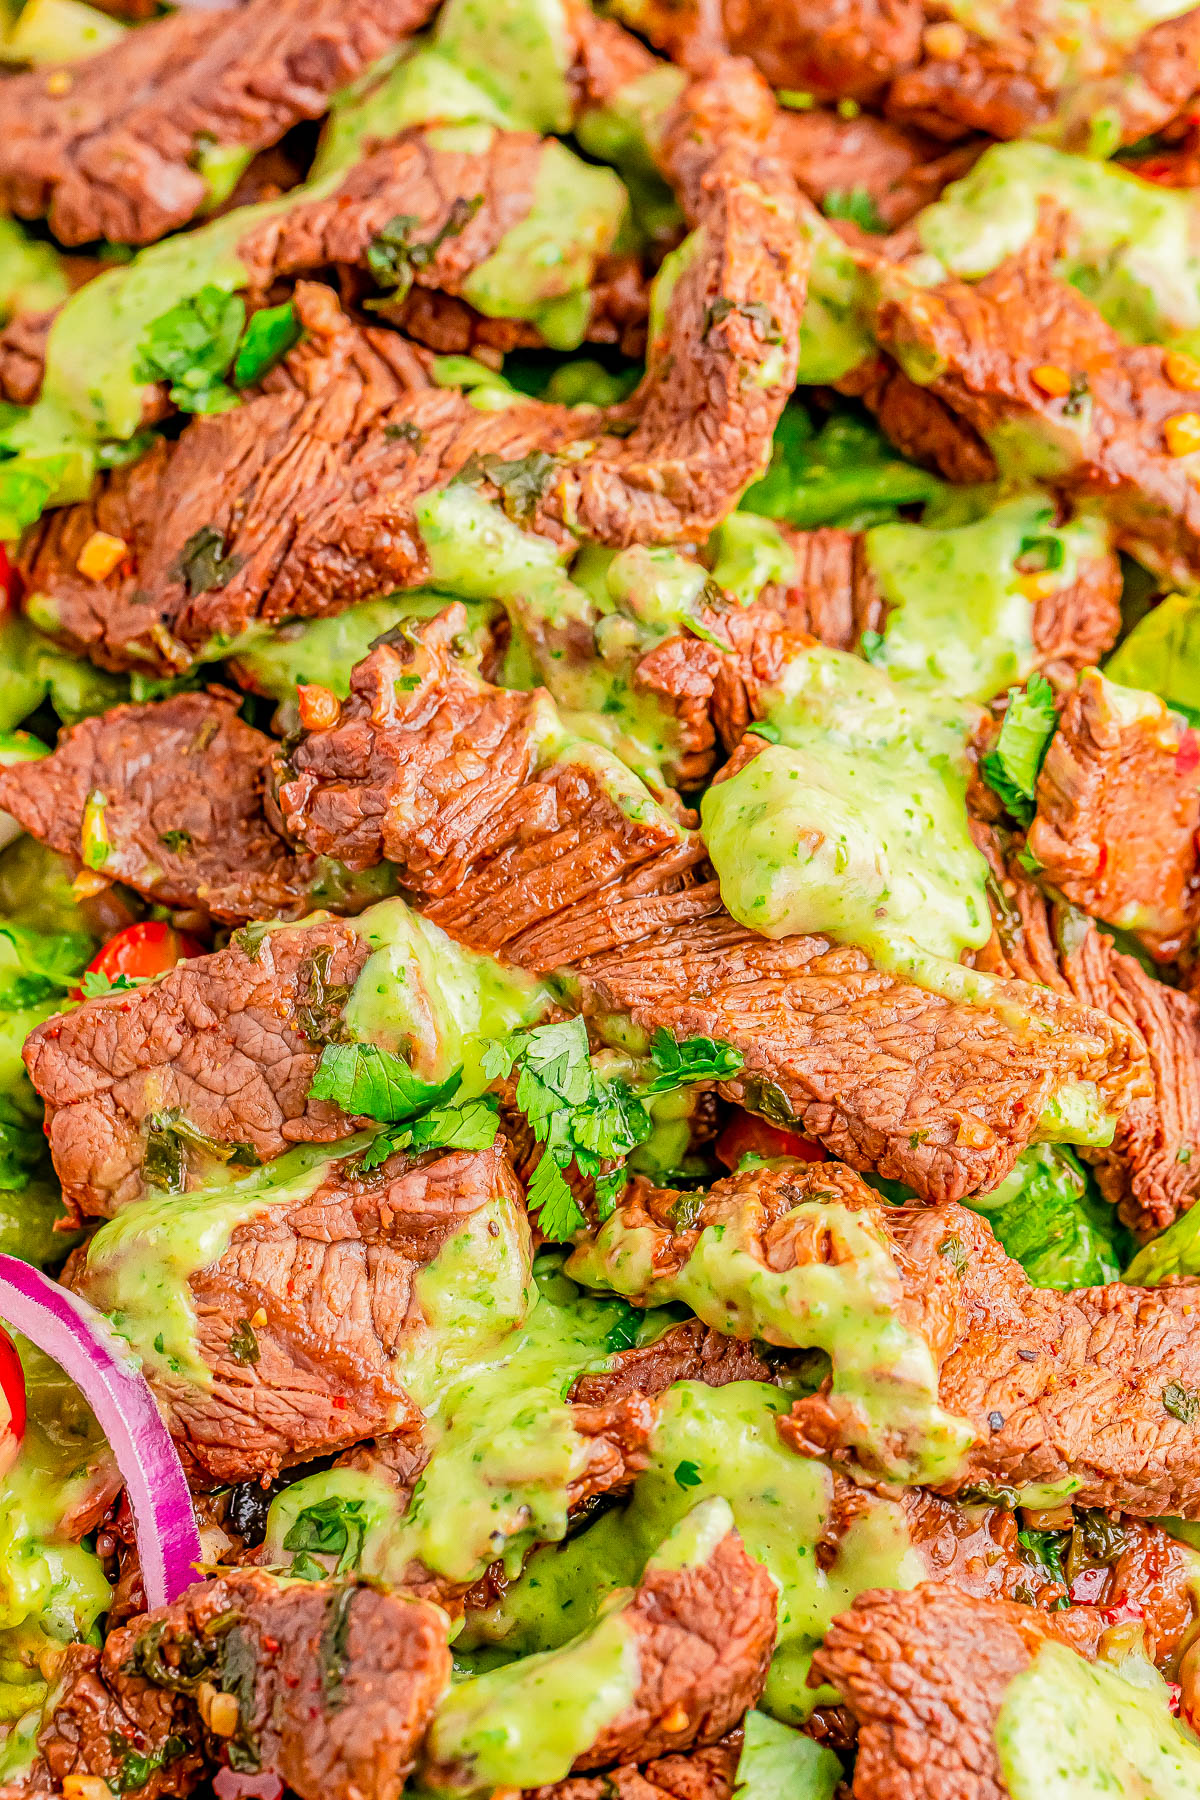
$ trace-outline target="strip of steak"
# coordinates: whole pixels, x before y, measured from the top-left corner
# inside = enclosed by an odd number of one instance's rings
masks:
[[[1009,1800],[1009,1791],[1001,1776],[995,1740],[996,1723],[1008,1684],[1029,1667],[1043,1642],[1050,1638],[1077,1649],[1074,1611],[1053,1614],[1001,1600],[979,1600],[931,1582],[906,1592],[884,1589],[860,1594],[851,1609],[834,1620],[813,1660],[814,1677],[835,1686],[858,1726],[858,1756],[852,1784],[856,1800],[992,1800]]]
[[[1028,835],[1029,848],[1042,865],[1045,881],[1087,912],[1134,933],[1161,960],[1172,960],[1190,940],[1200,916],[1200,863],[1196,836],[1200,823],[1200,743],[1194,730],[1152,695],[1119,687],[1092,669],[1083,674],[1064,707],[1037,783],[1037,814]]]
[[[624,1614],[638,1668],[638,1683],[630,1700],[573,1763],[575,1773],[652,1760],[718,1742],[737,1726],[761,1693],[775,1643],[777,1599],[774,1583],[763,1566],[748,1554],[737,1531],[730,1528],[701,1559],[670,1567],[651,1559]],[[434,1725],[425,1775],[432,1786],[470,1787],[474,1775],[469,1764],[455,1759],[452,1725],[444,1718]]]
[[[868,196],[878,226],[896,230],[938,197],[946,184],[965,175],[979,153],[975,145],[961,145],[949,150],[941,143],[865,112],[848,119],[834,111],[816,108],[799,112],[781,111],[774,146],[804,193],[818,206],[858,193]],[[747,50],[762,67],[762,55],[753,45]],[[771,22],[787,9],[772,9]]]
[[[474,1152],[429,1153],[412,1163],[398,1154],[367,1175],[350,1163],[336,1163],[306,1198],[270,1204],[235,1229],[222,1256],[187,1276],[196,1325],[196,1353],[209,1378],[205,1383],[149,1365],[148,1374],[193,1483],[214,1486],[274,1476],[283,1464],[307,1461],[379,1433],[419,1430],[423,1418],[400,1380],[396,1359],[421,1317],[413,1286],[416,1275],[480,1206],[505,1197],[523,1218],[523,1195],[501,1146]],[[104,1258],[82,1262],[71,1285],[104,1311],[120,1304]]]
[[[643,789],[615,809],[602,784],[577,778],[575,761],[539,759],[535,700],[496,690],[453,669],[446,642],[455,615],[449,613],[404,644],[381,646],[359,667],[351,700],[335,727],[308,735],[289,756],[276,797],[288,834],[351,863],[388,858],[442,928],[467,943],[539,971],[571,965],[585,1012],[627,1014],[642,1030],[719,1036],[742,1050],[746,1069],[724,1090],[737,1099],[790,1112],[799,1128],[857,1167],[875,1168],[937,1200],[996,1185],[1029,1140],[1050,1097],[1065,1080],[1095,1080],[1115,1113],[1149,1085],[1139,1041],[1127,1028],[1038,988],[1000,985],[991,1003],[959,1004],[876,971],[862,951],[810,936],[771,941],[735,923],[723,909],[716,881],[704,881],[700,840],[655,809]]]
[[[687,1264],[705,1227],[724,1225],[760,1264],[774,1271],[830,1263],[840,1254],[828,1231],[796,1209],[816,1200],[864,1213],[889,1247],[900,1286],[899,1317],[927,1342],[935,1358],[941,1409],[969,1422],[975,1437],[959,1467],[938,1491],[994,1493],[1045,1483],[1075,1483],[1069,1498],[1081,1507],[1116,1507],[1140,1517],[1200,1514],[1195,1422],[1175,1397],[1200,1387],[1200,1350],[1191,1318],[1200,1300],[1200,1282],[1143,1290],[1118,1284],[1066,1293],[1032,1287],[1021,1266],[1002,1251],[984,1218],[952,1203],[936,1208],[885,1205],[857,1174],[841,1165],[796,1163],[724,1177],[702,1198],[637,1185],[583,1259],[635,1303],[648,1303],[651,1289]],[[855,1398],[826,1392],[798,1400],[779,1428],[786,1441],[805,1454],[820,1455],[863,1437]],[[646,1234],[637,1241],[655,1271],[649,1289],[621,1277],[612,1257],[629,1230]],[[768,1320],[756,1321],[769,1341],[809,1344],[803,1317],[790,1339]],[[871,1444],[876,1455],[908,1455],[902,1435],[914,1427],[897,1417],[897,1445]],[[704,1322],[729,1331],[729,1315],[716,1292]]]
[[[241,721],[238,697],[224,690],[179,694],[159,703],[123,706],[87,719],[63,734],[56,750],[46,758],[0,770],[0,807],[78,870],[84,866],[82,835],[86,808],[101,806],[107,845],[101,872],[166,907],[206,910],[214,919],[239,925],[250,919],[295,918],[309,909],[319,870],[315,856],[295,853],[270,826],[264,812],[264,790],[275,741]]]
[[[24,1045],[25,1066],[46,1103],[46,1132],[67,1203],[85,1216],[110,1216],[164,1171],[147,1176],[143,1167],[148,1150],[183,1144],[179,1180],[190,1180],[186,1145],[173,1128],[182,1121],[189,1138],[252,1160],[269,1161],[297,1143],[333,1143],[355,1131],[355,1122],[332,1103],[308,1098],[330,1009],[340,1006],[367,959],[370,947],[349,925],[332,920],[268,932],[254,942],[233,939],[222,951],[181,964],[151,985],[101,996],[37,1028]]]
[[[265,382],[266,392],[233,411],[193,421],[178,440],[102,480],[92,501],[54,513],[25,541],[20,561],[29,589],[39,594],[39,618],[75,647],[107,666],[181,668],[215,639],[236,637],[250,625],[340,610],[354,601],[424,581],[430,569],[412,510],[417,498],[443,486],[469,462],[483,470],[539,452],[546,460],[546,487],[530,522],[562,540],[574,533],[612,544],[696,538],[715,526],[766,462],[776,422],[792,386],[808,263],[803,205],[791,179],[766,153],[776,109],[769,91],[745,67],[732,63],[687,89],[668,121],[663,157],[702,236],[683,264],[641,389],[612,418],[626,436],[605,435],[603,415],[533,402],[482,414],[458,391],[411,392],[425,379],[395,334],[359,329],[346,322],[329,290],[300,286],[295,300],[308,337]],[[129,545],[130,559],[105,582],[88,582],[77,570],[79,554],[97,527]],[[220,554],[200,579],[189,573],[189,550],[202,531]],[[554,460],[573,441],[586,437],[593,448],[586,458]]]
[[[975,958],[977,966],[1022,980],[1041,982],[1105,1012],[1136,1031],[1147,1046],[1153,1091],[1131,1100],[1118,1122],[1111,1147],[1080,1152],[1095,1168],[1101,1190],[1130,1226],[1143,1235],[1159,1232],[1194,1203],[1200,1188],[1200,1004],[1197,999],[1150,977],[1134,957],[1117,952],[1111,939],[1069,905],[1050,902],[1013,856],[1006,861],[991,833],[979,837],[994,870],[989,892],[995,930],[991,942]]]
[[[0,200],[21,218],[47,217],[54,235],[66,245],[91,241],[148,244],[193,219],[209,198],[208,184],[195,161],[204,143],[257,150],[276,143],[295,122],[322,116],[334,92],[425,23],[433,10],[431,0],[345,0],[333,13],[319,0],[251,0],[215,13],[186,11],[136,30],[107,51],[52,72],[41,69],[6,80],[0,88]]]
[[[1162,347],[1126,345],[1085,297],[1053,272],[1060,253],[1060,227],[1052,222],[1035,235],[1026,249],[975,284],[951,280],[931,288],[920,287],[898,266],[881,267],[874,325],[881,344],[928,393],[948,404],[993,450],[1001,464],[1008,453],[1035,457],[1043,477],[1073,497],[1097,499],[1112,523],[1118,544],[1168,579],[1189,585],[1200,565],[1200,494],[1192,480],[1194,457],[1172,451],[1171,422],[1196,413],[1200,395],[1176,383],[1184,378]],[[1070,390],[1054,396],[1035,380],[1039,372],[1054,385],[1065,381]]]

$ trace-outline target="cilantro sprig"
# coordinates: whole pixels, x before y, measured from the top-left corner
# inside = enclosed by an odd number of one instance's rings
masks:
[[[237,389],[256,381],[298,341],[302,330],[291,302],[255,313],[247,323],[245,300],[210,284],[168,309],[148,324],[139,343],[135,376],[140,382],[168,382],[170,400],[180,411],[205,414],[225,411],[238,403]]]
[[[370,1118],[393,1128],[380,1133],[361,1155],[360,1166],[366,1172],[378,1167],[398,1149],[454,1148],[465,1149],[487,1148],[494,1140],[498,1126],[498,1103],[493,1095],[484,1095],[458,1102],[455,1098],[463,1082],[461,1068],[441,1083],[429,1083],[414,1073],[400,1056],[371,1044],[326,1044],[309,1092],[311,1098],[332,1100],[348,1113]]]
[[[983,757],[980,765],[982,774],[1014,819],[1026,827],[1033,819],[1036,784],[1050,741],[1057,727],[1058,715],[1052,685],[1042,675],[1034,673],[1024,691],[1014,688],[1009,691],[1009,704],[995,748]]]
[[[651,1135],[654,1123],[645,1101],[653,1096],[698,1081],[727,1078],[742,1067],[742,1054],[728,1044],[700,1037],[677,1041],[667,1030],[656,1031],[649,1056],[654,1075],[636,1089],[622,1077],[604,1078],[593,1065],[584,1020],[576,1019],[515,1031],[485,1047],[482,1069],[492,1080],[517,1070],[516,1103],[544,1151],[529,1184],[528,1203],[546,1240],[566,1242],[587,1223],[564,1174],[572,1162],[594,1185],[596,1210],[601,1221],[611,1216],[627,1180],[625,1158]]]

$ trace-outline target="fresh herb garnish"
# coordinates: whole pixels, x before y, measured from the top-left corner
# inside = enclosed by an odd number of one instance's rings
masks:
[[[1009,692],[1009,703],[995,748],[981,759],[981,773],[1013,817],[1022,825],[1029,825],[1034,815],[1034,798],[1038,776],[1058,720],[1053,688],[1043,675],[1033,674],[1025,691],[1013,687]]]
[[[400,1056],[371,1044],[327,1044],[324,1048],[308,1096],[333,1101],[349,1114],[365,1116],[383,1123],[397,1123],[413,1119],[452,1098],[461,1083],[461,1071],[439,1084],[430,1083],[415,1074]]]
[[[191,848],[193,841],[190,833],[184,829],[173,829],[159,834],[159,842],[172,854],[178,855]]]
[[[872,196],[864,186],[848,189],[832,189],[827,191],[821,203],[821,209],[826,218],[845,220],[854,224],[867,233],[876,234],[886,234],[889,228],[880,216]]]
[[[1189,1424],[1195,1424],[1200,1415],[1200,1394],[1188,1390],[1178,1381],[1167,1384],[1162,1391],[1161,1396],[1162,1404],[1165,1410],[1180,1421]]]
[[[485,1094],[464,1101],[435,1106],[415,1119],[381,1133],[360,1156],[358,1166],[367,1173],[380,1165],[397,1150],[421,1151],[426,1149],[471,1150],[487,1148],[494,1142],[498,1127],[498,1101],[494,1095]]]
[[[228,1348],[231,1356],[238,1363],[249,1366],[256,1365],[260,1359],[260,1350],[256,1334],[249,1319],[243,1318],[237,1320],[235,1327],[230,1336]]]
[[[190,598],[224,587],[243,565],[245,558],[236,554],[226,555],[226,539],[213,525],[200,527],[187,541],[169,571],[171,578],[185,582]]]
[[[481,1065],[490,1079],[501,1078],[517,1067],[516,1105],[525,1115],[543,1153],[530,1182],[528,1201],[545,1239],[566,1242],[587,1223],[563,1173],[572,1162],[594,1185],[596,1209],[601,1222],[612,1214],[626,1183],[625,1159],[654,1129],[644,1099],[694,1082],[723,1079],[741,1067],[743,1058],[733,1047],[703,1036],[678,1042],[663,1029],[656,1033],[649,1058],[655,1073],[647,1085],[634,1089],[624,1078],[601,1079],[594,1070],[584,1020],[577,1018],[550,1025],[516,1031],[486,1047]]]
[[[442,225],[427,239],[415,240],[411,233],[421,222],[417,215],[397,214],[379,232],[365,252],[367,265],[380,287],[392,290],[391,299],[403,299],[411,287],[415,273],[429,266],[445,241],[460,234],[483,204],[483,194],[468,198],[461,196],[454,200]]]
[[[232,380],[235,387],[243,388],[257,381],[281,360],[284,355],[299,341],[303,331],[292,302],[285,302],[281,305],[262,309],[254,313],[247,324],[233,363]]]
[[[1066,1584],[1067,1580],[1062,1558],[1069,1545],[1070,1533],[1065,1531],[1022,1529],[1017,1532],[1018,1554],[1026,1564],[1040,1568],[1054,1581]]]
[[[80,985],[83,998],[88,999],[101,997],[111,992],[133,990],[137,984],[124,973],[111,977],[99,970],[88,970],[83,973]]]
[[[506,460],[492,453],[470,455],[448,485],[475,485],[486,480],[499,490],[505,512],[518,523],[528,523],[548,490],[557,467],[557,459],[545,451],[533,451],[521,459]]]
[[[210,284],[154,319],[144,332],[138,348],[135,378],[142,382],[168,382],[170,401],[183,412],[212,413],[226,410],[237,403],[237,397],[223,379],[236,354],[246,321],[244,300]]]
[[[319,1644],[318,1659],[324,1702],[327,1710],[337,1710],[344,1702],[344,1683],[349,1663],[348,1641],[351,1609],[357,1589],[354,1585],[348,1585],[330,1596],[326,1604],[326,1617]]]
[[[286,1550],[339,1558],[334,1573],[341,1574],[357,1565],[361,1555],[367,1524],[363,1502],[332,1495],[301,1511],[282,1542]],[[329,1572],[322,1567],[319,1575],[323,1577]]]
[[[690,1460],[683,1460],[674,1469],[674,1479],[677,1485],[682,1488],[688,1488],[698,1486],[702,1480],[697,1464]]]

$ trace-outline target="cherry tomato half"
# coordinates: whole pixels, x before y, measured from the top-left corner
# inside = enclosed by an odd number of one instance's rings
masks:
[[[113,980],[119,975],[145,978],[163,973],[174,967],[179,960],[204,954],[204,946],[196,937],[175,929],[163,921],[148,921],[128,926],[111,938],[88,966],[88,970],[98,972]]]
[[[828,1160],[826,1150],[798,1132],[777,1126],[758,1116],[739,1110],[719,1135],[714,1146],[717,1157],[729,1169],[736,1169],[744,1155],[753,1154],[766,1158],[790,1157],[807,1162],[820,1162]]]
[[[3,545],[0,545],[0,617],[8,610],[15,608],[20,589],[20,578],[13,566]]]
[[[26,1422],[26,1392],[24,1374],[17,1351],[10,1338],[0,1329],[0,1474],[6,1473],[15,1461],[24,1435]]]

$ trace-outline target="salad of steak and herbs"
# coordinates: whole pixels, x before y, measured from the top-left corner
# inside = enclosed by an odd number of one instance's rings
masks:
[[[400,1800],[1195,1800],[1200,1775],[1200,11],[1171,0],[766,0],[0,0],[0,1800]]]

